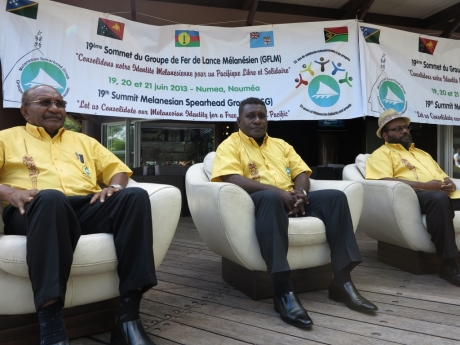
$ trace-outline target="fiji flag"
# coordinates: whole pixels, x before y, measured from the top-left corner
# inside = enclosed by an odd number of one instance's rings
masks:
[[[110,20],[102,18],[99,18],[98,23],[97,34],[103,36],[108,37],[119,40],[123,40],[124,28],[125,24],[120,22]]]
[[[6,7],[6,11],[21,16],[33,19],[37,19],[38,5],[40,5],[36,2],[25,0],[8,0],[7,3]]]
[[[362,26],[360,27],[366,42],[371,43],[375,43],[379,44],[380,30],[380,29],[371,28],[369,27]]]
[[[274,47],[274,36],[273,31],[266,31],[264,32],[251,32],[250,35],[250,48]]]

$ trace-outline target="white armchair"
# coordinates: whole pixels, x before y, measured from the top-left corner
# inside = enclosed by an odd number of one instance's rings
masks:
[[[206,156],[204,163],[193,165],[186,173],[186,189],[189,208],[195,225],[202,238],[210,249],[217,254],[222,256],[222,274],[225,281],[234,286],[255,300],[269,297],[273,295],[272,284],[269,276],[266,272],[266,265],[260,253],[255,231],[254,205],[249,195],[242,188],[230,183],[221,183],[209,182],[215,153],[213,152]],[[291,280],[297,292],[328,287],[332,274],[330,268],[330,250],[326,239],[324,224],[318,218],[308,217],[300,218],[290,218],[289,227],[289,242],[288,259],[291,269]],[[341,190],[347,195],[354,227],[356,229],[361,214],[363,195],[363,190],[361,184],[355,182],[311,180],[311,190],[328,189],[336,189]]]
[[[117,261],[112,234],[94,234],[81,236],[75,251],[70,277],[67,286],[64,314],[70,338],[109,330],[112,326],[114,313],[117,309],[119,292],[118,287]],[[4,235],[3,224],[0,217],[0,343],[34,344],[38,342],[38,328],[33,299],[33,295],[26,262],[26,236]],[[127,187],[142,187],[148,192],[151,204],[153,232],[153,244],[155,267],[159,267],[168,249],[174,235],[179,219],[181,207],[181,195],[179,189],[173,186],[147,183],[138,183],[130,179]],[[0,202],[0,212],[4,210]]]
[[[346,166],[343,171],[343,180],[360,182],[364,188],[364,203],[359,226],[368,236],[378,241],[378,260],[415,274],[435,273],[439,271],[440,262],[435,253],[435,246],[431,241],[431,237],[426,229],[426,218],[421,212],[417,197],[413,189],[408,185],[402,182],[374,180],[365,180],[365,163],[370,154],[360,154],[356,159],[356,163]],[[456,211],[454,221],[457,247],[460,247],[460,211]],[[460,179],[451,180],[460,188]]]

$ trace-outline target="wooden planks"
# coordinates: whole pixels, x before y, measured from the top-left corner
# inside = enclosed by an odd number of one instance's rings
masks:
[[[458,344],[460,337],[460,309],[459,288],[448,283],[434,274],[415,275],[377,261],[377,243],[358,230],[356,236],[365,261],[352,272],[353,281],[362,294],[378,305],[379,311],[373,314],[365,314],[352,311],[343,304],[329,300],[326,289],[299,293],[300,299],[314,321],[312,330],[303,330],[285,324],[274,310],[271,299],[255,301],[222,280],[221,258],[209,250],[201,239],[190,218],[181,218],[171,247],[158,271],[159,285],[145,293],[141,306],[141,317],[148,333],[157,345],[171,345],[184,344],[188,345],[217,344],[233,345],[250,344],[341,344],[345,345],[376,344]],[[72,340],[71,345],[108,344],[110,333],[106,332],[89,337]]]
[[[84,335],[98,333],[106,331],[112,328],[114,317],[118,309],[119,302],[119,298],[113,298],[113,299],[75,307],[64,309],[63,313],[69,337],[75,338]],[[0,316],[0,345],[34,345],[39,343],[39,328],[37,314],[27,314],[25,315]]]

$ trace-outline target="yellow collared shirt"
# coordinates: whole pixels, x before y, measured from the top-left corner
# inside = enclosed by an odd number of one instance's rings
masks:
[[[429,154],[422,150],[415,148],[413,143],[408,151],[400,144],[392,144],[387,142],[371,154],[366,161],[366,179],[397,178],[417,182],[428,182],[432,180],[438,180],[443,181],[448,175],[441,169],[437,163]],[[453,199],[460,198],[460,189],[449,195]]]
[[[112,176],[122,171],[131,177],[132,171],[114,155],[96,140],[83,134],[67,131],[63,127],[52,139],[43,128],[27,124],[25,126],[16,127],[0,131],[0,183],[16,189],[24,190],[35,189],[53,189],[58,190],[69,196],[94,194],[101,191],[98,181],[108,185]]]
[[[240,175],[264,184],[272,185],[284,190],[289,191],[293,189],[294,183],[293,181],[298,174],[305,172],[310,176],[311,170],[307,165],[295,151],[292,146],[280,139],[269,137],[267,134],[261,146],[258,145],[255,140],[245,135],[243,132],[239,131],[238,133],[234,133],[219,145],[214,162],[212,174],[212,182],[222,182],[220,176],[234,174]]]

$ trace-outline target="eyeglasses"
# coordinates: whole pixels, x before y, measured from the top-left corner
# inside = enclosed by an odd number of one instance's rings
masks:
[[[409,125],[405,126],[399,126],[392,128],[391,128],[384,130],[385,132],[390,131],[395,131],[399,133],[403,132],[405,130],[409,131],[411,130],[411,126]]]
[[[38,100],[28,102],[29,104],[32,103],[36,103],[43,107],[49,108],[51,105],[52,104],[56,104],[54,105],[58,108],[66,108],[66,106],[67,102],[62,100],[61,100],[42,99]]]

